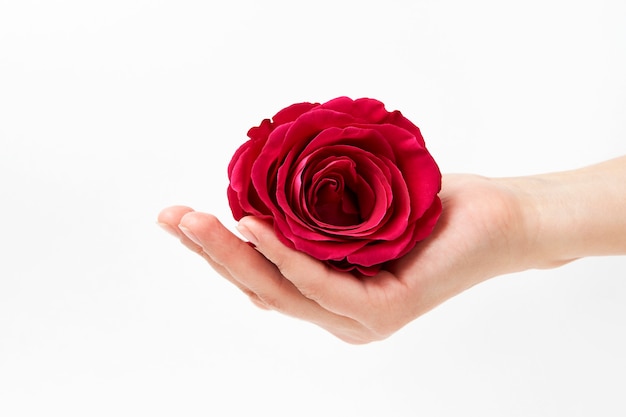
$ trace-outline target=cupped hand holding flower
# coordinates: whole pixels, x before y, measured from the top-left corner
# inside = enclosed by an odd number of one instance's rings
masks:
[[[419,243],[407,254],[373,276],[357,277],[353,273],[339,271],[324,262],[284,245],[277,237],[272,226],[259,218],[243,217],[239,224],[239,231],[255,244],[255,249],[225,228],[214,216],[182,206],[169,207],[160,213],[159,222],[188,248],[202,256],[215,270],[249,296],[256,305],[314,323],[347,342],[358,344],[384,339],[414,319],[456,294],[490,277],[522,268],[524,258],[510,258],[509,253],[530,253],[526,248],[526,232],[521,230],[523,223],[517,197],[506,185],[479,176],[445,176],[441,196],[445,209],[432,235]]]
[[[219,273],[243,291],[260,307],[271,309],[314,323],[349,343],[365,343],[385,338],[430,309],[470,287],[498,275],[530,268],[553,268],[583,256],[626,255],[626,156],[592,166],[572,171],[527,177],[492,179],[470,175],[445,175],[440,196],[444,209],[432,235],[420,242],[407,254],[373,276],[362,278],[336,270],[310,256],[283,245],[268,224],[257,218],[247,217],[240,221],[240,230],[257,244],[255,249],[223,227],[214,216],[181,206],[166,208],[158,217],[159,223],[191,250],[199,254]]]

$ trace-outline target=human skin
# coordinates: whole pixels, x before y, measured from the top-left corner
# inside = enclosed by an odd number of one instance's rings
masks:
[[[626,254],[626,156],[571,171],[513,178],[492,178],[463,174],[444,175],[441,194],[443,213],[433,233],[410,252],[373,277],[362,277],[336,271],[305,254],[288,248],[278,241],[270,225],[252,217],[243,217],[237,227],[240,233],[255,246],[248,244],[223,226],[215,216],[180,206],[167,207],[158,215],[158,223],[191,250],[200,255],[220,274],[245,293],[258,307],[277,311],[318,325],[348,343],[360,344],[384,339],[418,317],[450,298],[479,283],[503,274],[536,268],[554,268],[581,257]]]

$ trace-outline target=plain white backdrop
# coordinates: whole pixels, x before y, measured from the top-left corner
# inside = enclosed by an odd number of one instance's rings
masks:
[[[512,176],[576,168],[626,153],[626,8],[624,1],[340,1],[62,1],[0,1],[0,416],[415,416],[622,416],[626,414],[626,257],[583,259],[556,270],[528,271],[491,280],[456,297],[412,323],[386,341],[363,346],[346,345],[312,325],[258,309],[194,255],[156,226],[156,214],[167,205],[182,204],[217,214],[230,227],[234,226],[225,197],[227,163],[250,127],[296,101],[324,101],[340,95],[376,97],[420,125],[429,147],[444,172],[469,172],[492,176]]]

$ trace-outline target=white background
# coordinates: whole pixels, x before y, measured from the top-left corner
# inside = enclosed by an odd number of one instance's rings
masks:
[[[386,341],[363,346],[346,345],[312,325],[258,309],[154,223],[159,210],[171,204],[184,204],[219,215],[229,227],[233,226],[225,195],[227,163],[250,127],[296,101],[325,101],[339,95],[378,97],[390,110],[398,109],[422,128],[427,144],[444,172],[469,172],[492,176],[523,175],[579,167],[626,153],[626,4],[622,1],[318,1],[52,1],[0,1],[0,416],[243,416],[247,415],[298,416],[622,416],[626,414],[626,257],[584,259],[556,270],[524,272],[491,280],[456,297],[411,324]]]

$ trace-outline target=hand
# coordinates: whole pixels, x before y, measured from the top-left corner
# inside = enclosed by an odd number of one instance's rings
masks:
[[[238,225],[239,232],[256,246],[251,246],[226,229],[214,216],[180,206],[171,207],[161,211],[158,222],[191,250],[199,254],[220,274],[249,296],[256,305],[315,323],[346,342],[358,344],[384,339],[408,323],[451,297],[480,282],[497,275],[526,268],[531,261],[518,255],[526,253],[529,241],[519,196],[507,182],[469,175],[448,175],[444,177],[442,193],[443,213],[433,234],[407,255],[373,277],[360,277],[336,271],[307,255],[286,247],[278,241],[271,226],[255,218],[243,218]]]

